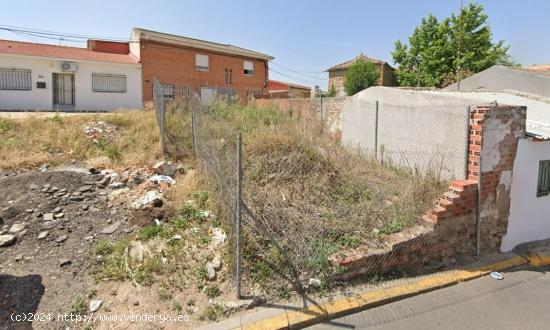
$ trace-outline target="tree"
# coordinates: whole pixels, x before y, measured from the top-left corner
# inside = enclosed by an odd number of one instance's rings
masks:
[[[331,85],[328,90],[327,97],[335,97],[337,93],[336,89],[334,85]]]
[[[368,62],[360,57],[356,62],[349,66],[346,73],[344,84],[344,89],[347,95],[353,95],[367,88],[378,84],[379,76],[380,72],[378,66],[371,62]]]
[[[470,75],[484,70],[496,64],[507,65],[515,65],[508,54],[509,47],[504,45],[504,41],[492,42],[492,32],[487,20],[488,16],[484,13],[482,4],[469,3],[458,15],[454,14],[440,22],[433,14],[423,18],[419,26],[417,26],[409,39],[409,44],[404,44],[398,40],[392,53],[393,60],[398,66],[395,73],[399,85],[416,86],[442,87],[457,80],[457,77],[464,78]]]

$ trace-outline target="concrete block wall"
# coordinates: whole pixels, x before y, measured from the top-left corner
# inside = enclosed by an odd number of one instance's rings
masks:
[[[480,188],[481,207],[480,211],[481,253],[498,251],[503,237],[506,233],[510,208],[510,190],[514,160],[516,156],[518,140],[525,137],[526,108],[518,106],[480,106],[471,111],[469,149],[468,179],[451,181],[449,188],[439,199],[431,210],[417,222],[417,225],[394,234],[388,235],[381,239],[385,247],[375,249],[365,246],[352,250],[338,252],[330,258],[331,262],[344,270],[335,279],[344,280],[370,273],[382,273],[416,267],[432,259],[448,260],[457,257],[474,255],[476,246],[476,221],[478,180],[481,173]]]

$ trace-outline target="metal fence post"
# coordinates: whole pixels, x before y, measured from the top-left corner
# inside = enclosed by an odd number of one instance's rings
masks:
[[[193,148],[196,158],[198,155],[197,145],[196,128],[196,120],[195,111],[192,111],[192,138]]]
[[[160,111],[160,129],[161,133],[160,135],[161,149],[162,155],[166,155],[166,149],[164,135],[165,137],[165,120],[164,101],[163,96],[162,96],[158,99],[160,99],[159,105]]]
[[[375,159],[378,159],[378,135],[379,107],[379,103],[378,99],[375,103],[375,126],[374,135],[375,133],[374,140],[374,149]]]
[[[320,97],[320,124],[321,136],[324,132],[324,128],[323,111],[323,97],[321,92]]]
[[[237,148],[237,166],[236,207],[235,213],[236,221],[236,293],[237,299],[241,299],[241,237],[241,216],[242,174],[242,135],[240,131],[238,135]]]
[[[480,259],[481,230],[481,217],[482,193],[481,189],[482,187],[481,183],[482,177],[482,155],[480,150],[479,163],[478,177],[477,188],[477,194],[476,217],[476,259]]]

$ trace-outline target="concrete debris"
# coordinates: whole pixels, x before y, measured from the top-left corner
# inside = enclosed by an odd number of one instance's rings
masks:
[[[41,232],[40,232],[38,236],[38,240],[42,240],[46,238],[48,236],[49,232],[47,231],[43,231]]]
[[[88,138],[92,140],[92,142],[96,144],[102,141],[111,141],[116,131],[116,126],[106,123],[103,121],[93,121],[83,125],[83,131]]]
[[[152,205],[153,206],[158,207],[162,206],[163,203],[162,196],[158,191],[152,190],[151,191],[147,191],[145,195],[137,199],[132,203],[132,207],[135,209],[139,209],[148,206]]]
[[[172,177],[164,175],[155,175],[151,177],[150,176],[150,181],[160,183],[167,183],[171,185],[177,184],[176,183],[176,182]]]
[[[63,236],[59,236],[56,240],[57,243],[61,243],[65,241],[68,237],[67,235],[61,235]]]
[[[164,176],[170,176],[170,177],[174,176],[177,170],[177,166],[173,164],[170,162],[164,161],[160,161],[153,166],[153,170],[158,174]]]
[[[212,227],[211,230],[212,240],[212,244],[213,242],[214,246],[217,246],[224,243],[226,241],[227,237],[227,236],[221,228],[217,227]]]
[[[210,280],[214,280],[216,277],[216,271],[212,265],[211,263],[207,263],[205,267],[206,272],[207,274],[207,278]]]
[[[17,239],[15,235],[7,234],[3,234],[5,235],[0,235],[0,247],[6,247],[12,245],[16,242]]]
[[[255,307],[265,303],[265,297],[254,297],[251,299],[244,299],[233,301],[227,302],[223,304],[223,309],[224,315],[229,315],[238,311],[247,310]]]
[[[121,223],[122,222],[118,221],[106,227],[101,230],[101,234],[111,234],[113,233],[120,227]]]
[[[24,231],[27,225],[24,223],[14,223],[9,230],[9,233],[14,234],[20,233],[20,232]]]
[[[92,313],[98,311],[102,304],[102,301],[100,300],[91,300],[89,304],[89,311]]]
[[[308,282],[309,287],[311,287],[318,288],[322,286],[322,281],[316,278],[310,278]]]
[[[219,270],[221,267],[221,258],[219,256],[215,256],[211,262],[210,263],[215,270]]]
[[[70,259],[66,258],[62,258],[58,260],[59,266],[61,267],[66,266],[72,263],[72,261]]]

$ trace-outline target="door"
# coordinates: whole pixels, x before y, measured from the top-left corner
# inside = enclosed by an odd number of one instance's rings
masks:
[[[74,105],[75,103],[74,74],[70,73],[53,73],[53,101],[54,105]]]
[[[213,101],[214,95],[214,89],[210,87],[201,87],[200,92],[201,103],[210,103]]]

